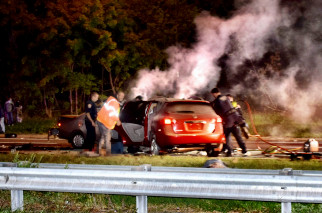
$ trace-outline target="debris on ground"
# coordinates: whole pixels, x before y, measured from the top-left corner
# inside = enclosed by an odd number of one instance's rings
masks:
[[[206,161],[203,167],[204,168],[228,168],[226,164],[220,160],[216,159],[214,159]]]

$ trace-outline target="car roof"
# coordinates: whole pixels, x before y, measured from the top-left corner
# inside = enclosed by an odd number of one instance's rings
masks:
[[[75,115],[62,115],[59,117],[66,118],[74,118],[79,117],[85,114],[86,113],[81,113],[83,114]]]
[[[200,100],[184,99],[171,98],[163,97],[154,97],[156,98],[152,98],[147,101],[151,101],[164,102],[189,102],[196,103],[194,102],[201,103],[209,103],[209,102],[204,100]]]

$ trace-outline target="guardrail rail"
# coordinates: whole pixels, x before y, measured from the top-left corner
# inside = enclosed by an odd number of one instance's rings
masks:
[[[147,212],[147,196],[178,197],[224,199],[282,202],[281,212],[292,212],[291,205],[292,202],[307,203],[322,203],[322,171],[311,171],[293,170],[289,168],[281,170],[224,169],[197,168],[181,167],[151,167],[151,165],[131,166],[126,166],[59,164],[34,164],[37,168],[19,168],[16,164],[8,163],[0,163],[0,190],[11,190],[11,207],[12,211],[19,210],[23,210],[23,190],[38,191],[115,194],[119,194],[136,196],[136,202],[137,212],[142,213]]]

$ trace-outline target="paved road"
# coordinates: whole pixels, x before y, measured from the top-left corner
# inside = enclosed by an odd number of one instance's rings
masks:
[[[61,139],[54,139],[52,136],[49,141],[46,135],[18,135],[18,138],[6,138],[0,137],[0,151],[9,151],[13,149],[22,150],[68,150],[73,149],[71,145],[67,140]],[[304,142],[308,139],[298,138],[293,138],[271,137],[264,137],[264,139],[271,143],[273,143],[284,148],[291,149],[296,149],[302,152]],[[253,138],[248,139],[246,143],[248,150],[264,150],[272,146],[263,142],[259,139],[255,137],[251,137]],[[322,152],[322,138],[317,138],[320,144],[319,152]],[[237,142],[233,141],[233,147],[238,148]]]

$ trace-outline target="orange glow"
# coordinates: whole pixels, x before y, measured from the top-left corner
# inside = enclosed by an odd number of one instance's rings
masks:
[[[61,123],[58,123],[58,126],[61,127]]]

